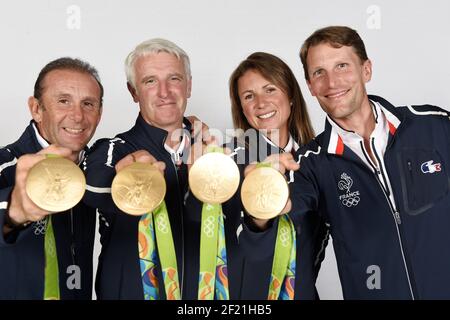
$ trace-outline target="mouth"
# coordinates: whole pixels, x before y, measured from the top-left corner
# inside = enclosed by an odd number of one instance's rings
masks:
[[[77,135],[82,134],[85,130],[86,129],[76,128],[63,127],[63,130],[68,133],[72,135]]]
[[[325,95],[326,98],[331,99],[338,99],[342,97],[347,94],[350,90],[349,88],[348,90],[344,90],[331,94]]]
[[[257,116],[257,118],[262,119],[268,119],[274,116],[277,112],[278,111],[274,111],[260,115]]]
[[[176,105],[176,102],[163,102],[165,103],[161,103],[157,104],[157,107],[167,107]]]

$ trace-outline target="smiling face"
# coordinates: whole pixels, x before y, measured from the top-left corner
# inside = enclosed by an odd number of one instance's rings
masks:
[[[100,88],[96,80],[89,74],[73,70],[59,70],[57,69],[49,72],[42,81],[42,97],[38,100],[33,97],[29,97],[29,106],[31,114],[37,125],[39,132],[49,143],[68,148],[72,150],[72,156],[73,160],[77,158],[80,151],[83,150],[92,137],[100,120],[102,111],[100,94]]]
[[[370,59],[362,62],[351,47],[347,46],[336,48],[327,43],[322,43],[311,47],[308,51],[307,61],[309,80],[307,81],[311,94],[316,97],[323,110],[332,118],[339,123],[344,123],[349,120],[355,115],[370,107],[365,86],[366,83],[371,80],[372,71]]]
[[[191,93],[191,79],[187,77],[183,62],[174,55],[166,52],[161,52],[157,53],[151,53],[137,58],[134,64],[135,74],[135,89],[129,85],[129,89],[135,102],[139,103],[141,114],[148,124],[170,131],[182,127],[182,121],[188,99]]]
[[[286,93],[277,86],[263,77],[260,73],[254,70],[247,70],[238,81],[238,89],[239,97],[243,110],[243,112],[249,124],[254,128],[259,130],[264,129],[269,130],[279,129],[280,140],[284,140],[289,136],[288,122],[291,112],[291,108],[289,98]]]

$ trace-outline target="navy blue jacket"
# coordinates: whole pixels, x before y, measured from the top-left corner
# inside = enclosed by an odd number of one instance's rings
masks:
[[[131,299],[140,300],[144,298],[138,251],[138,225],[140,217],[126,214],[116,207],[112,199],[110,191],[112,181],[116,173],[114,166],[120,160],[127,155],[135,151],[145,149],[159,161],[163,161],[167,165],[164,173],[167,189],[165,199],[169,216],[176,254],[179,278],[183,299],[194,299],[197,295],[192,284],[198,282],[198,273],[191,271],[190,259],[194,257],[190,249],[196,247],[190,243],[195,241],[200,232],[199,226],[192,222],[186,212],[184,202],[185,196],[188,190],[187,169],[185,162],[179,166],[175,166],[169,153],[165,150],[164,145],[167,135],[167,131],[150,125],[139,115],[135,124],[129,131],[119,134],[114,139],[101,139],[96,142],[86,158],[85,167],[88,188],[83,201],[90,206],[98,209],[100,216],[100,229],[102,249],[100,256],[96,280],[96,290],[98,299]],[[157,266],[157,276],[161,289],[163,282],[160,266]],[[185,118],[186,131],[190,132],[191,124]],[[165,291],[160,289],[161,299],[165,299]]]
[[[35,153],[42,149],[37,139],[33,127],[30,123],[18,141],[0,149],[0,299],[43,299],[44,289],[44,276],[45,262],[44,243],[45,229],[42,223],[36,222],[21,230],[15,230],[4,236],[3,232],[4,220],[8,204],[15,181],[15,174],[16,162],[19,157],[25,154]],[[79,204],[67,212],[52,215],[59,269],[59,279],[61,299],[91,299],[92,291],[92,257],[95,229],[95,212],[82,203]],[[81,287],[77,290],[74,277],[77,268],[79,268],[81,277],[80,281]]]
[[[345,299],[450,299],[450,231],[450,129],[449,112],[434,106],[395,107],[381,97],[368,96],[372,100],[380,103],[390,127],[388,143],[384,156],[385,168],[381,168],[382,174],[389,177],[392,190],[384,190],[375,172],[362,162],[350,148],[344,145],[327,121],[325,131],[298,152],[300,170],[294,173],[294,181],[291,185],[291,196],[293,208],[290,214],[296,220],[307,214],[317,214],[330,224],[337,264]],[[393,192],[396,206],[392,206],[389,199],[389,192]]]

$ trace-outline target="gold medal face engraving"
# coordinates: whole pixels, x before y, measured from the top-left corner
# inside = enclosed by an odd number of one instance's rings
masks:
[[[278,171],[270,167],[258,167],[249,173],[243,182],[241,190],[241,197],[244,207],[249,214],[256,218],[263,219],[270,219],[280,214],[286,205],[289,198],[289,189],[285,177]]]
[[[223,203],[230,199],[235,193],[239,185],[240,177],[239,169],[234,161],[228,156],[222,153],[216,152],[211,152],[205,154],[195,161],[189,173],[189,186],[196,198],[205,203],[216,204]]]
[[[26,192],[30,199],[39,207],[44,210],[51,212],[62,212],[74,207],[82,198],[84,194],[86,186],[86,181],[83,173],[79,167],[70,160],[60,157],[51,157],[41,161],[32,167],[28,174],[26,182]]]
[[[139,216],[151,212],[159,206],[164,199],[166,191],[166,183],[164,177],[154,165],[135,162],[117,173],[112,183],[111,192],[113,200],[119,209],[131,215]]]

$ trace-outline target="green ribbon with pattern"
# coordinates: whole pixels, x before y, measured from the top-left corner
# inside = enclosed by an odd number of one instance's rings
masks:
[[[56,246],[51,216],[48,216],[44,240],[45,258],[44,296],[44,300],[60,300],[59,275],[58,263]]]
[[[204,300],[229,300],[227,261],[223,213],[221,204],[214,204],[204,203],[202,207],[201,232],[200,249],[200,272],[199,277],[198,300]],[[215,146],[208,146],[208,152],[218,152],[223,153],[223,148]]]
[[[156,276],[156,266],[159,254],[160,263],[163,276],[164,286],[167,300],[180,300],[181,296],[177,266],[176,255],[169,218],[165,201],[163,201],[160,206],[153,211],[153,213],[148,213],[142,216],[139,223],[139,232],[138,236],[140,265],[144,292],[144,298],[147,300],[158,300],[160,297],[159,292],[159,288]]]

